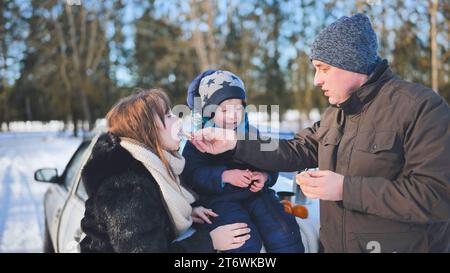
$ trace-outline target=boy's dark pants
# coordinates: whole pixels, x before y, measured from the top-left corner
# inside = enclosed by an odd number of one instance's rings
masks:
[[[205,224],[200,226],[212,230],[218,226],[240,222],[247,223],[251,230],[250,234],[251,238],[240,248],[228,251],[234,253],[259,253],[263,243],[267,253],[304,253],[304,248],[301,238],[299,227],[294,216],[285,212],[283,207],[280,203],[273,190],[269,189],[265,189],[244,200],[226,200],[208,202],[207,206],[220,216],[211,219],[213,223],[211,225]]]

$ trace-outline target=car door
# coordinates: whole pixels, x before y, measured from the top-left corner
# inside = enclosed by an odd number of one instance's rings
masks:
[[[72,200],[73,191],[77,186],[82,166],[87,159],[89,152],[89,147],[90,141],[84,141],[79,147],[75,153],[66,167],[65,171],[61,178],[63,182],[62,187],[66,192],[66,198],[62,206],[58,209],[57,213],[58,219],[55,221],[58,221],[56,238],[57,252],[67,252],[67,240],[64,235],[67,231],[66,230],[70,221],[71,214],[74,213],[74,204]],[[81,209],[83,211],[80,213],[84,213],[84,202]]]
[[[62,215],[60,228],[59,232],[60,252],[65,253],[77,253],[80,251],[79,246],[80,241],[83,239],[83,235],[80,224],[82,218],[83,218],[85,209],[84,200],[77,194],[70,197]],[[78,180],[78,185],[82,185],[81,180]]]
[[[69,169],[73,170],[74,168],[71,169],[70,166],[76,165],[76,161],[83,152],[86,146],[81,143],[67,164],[63,173],[58,179],[58,183],[50,185],[45,195],[44,199],[45,215],[46,225],[47,225],[51,240],[53,244],[53,248],[57,251],[58,243],[57,245],[59,226],[61,217],[63,209],[69,197],[70,192],[71,188],[71,181],[73,177],[73,171],[69,171]]]
[[[56,251],[57,245],[58,228],[61,216],[61,213],[64,206],[69,195],[67,188],[66,189],[63,185],[55,184],[50,186],[46,193],[44,198],[45,202],[45,218],[48,229],[53,246]]]

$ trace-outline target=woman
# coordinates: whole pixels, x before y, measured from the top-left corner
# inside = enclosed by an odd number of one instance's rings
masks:
[[[184,158],[177,153],[180,144],[181,120],[171,113],[169,99],[163,91],[153,89],[140,92],[122,99],[107,113],[108,132],[102,135],[94,146],[92,154],[81,173],[89,198],[86,202],[86,210],[81,226],[86,236],[80,243],[81,252],[206,252],[221,251],[239,248],[250,238],[250,230],[245,223],[237,223],[218,227],[210,232],[196,231],[190,237],[188,233],[193,222],[199,223],[210,222],[208,218],[218,216],[210,210],[200,207],[192,209],[191,205],[195,200],[193,194],[181,185],[178,176],[184,168]]]

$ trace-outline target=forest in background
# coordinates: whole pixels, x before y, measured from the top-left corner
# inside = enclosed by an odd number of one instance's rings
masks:
[[[404,79],[430,86],[450,103],[450,0],[365,1],[309,0],[222,0],[170,0],[104,0],[100,1],[66,0],[0,0],[0,126],[4,130],[8,130],[8,124],[13,121],[41,121],[60,120],[68,123],[82,124],[90,130],[97,118],[101,118],[118,99],[135,91],[136,87],[145,88],[158,87],[167,91],[174,104],[185,104],[187,86],[198,73],[211,67],[229,70],[240,76],[246,85],[249,104],[279,105],[282,113],[290,109],[296,109],[307,116],[312,109],[325,109],[328,101],[313,84],[314,69],[309,60],[310,48],[315,36],[323,28],[342,16],[362,12],[369,16],[379,39],[379,55],[388,60],[394,72]]]

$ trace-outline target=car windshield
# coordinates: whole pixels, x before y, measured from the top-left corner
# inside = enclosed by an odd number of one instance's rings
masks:
[[[87,142],[83,142],[77,150],[67,166],[65,171],[64,178],[64,184],[68,190],[71,188],[75,180],[75,178],[80,168],[83,161],[84,156],[89,145],[89,144],[88,140]]]

